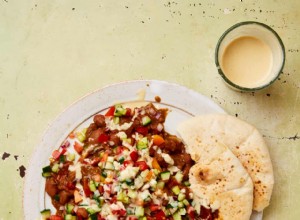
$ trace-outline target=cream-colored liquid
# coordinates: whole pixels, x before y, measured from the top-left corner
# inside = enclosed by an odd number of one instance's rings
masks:
[[[221,60],[221,67],[224,73],[229,80],[238,85],[249,88],[256,87],[262,85],[266,83],[270,77],[272,64],[273,60],[272,53],[270,48],[267,44],[262,41],[258,39],[253,37],[246,36],[238,38],[233,41],[226,47]]]

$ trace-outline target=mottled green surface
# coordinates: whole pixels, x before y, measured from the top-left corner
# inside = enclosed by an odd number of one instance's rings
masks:
[[[104,0],[82,1],[74,0],[60,1],[56,0],[40,1],[0,0],[0,158],[6,152],[11,155],[4,160],[0,159],[0,219],[22,219],[22,194],[24,178],[20,176],[19,167],[23,165],[27,168],[31,153],[37,145],[49,123],[64,109],[79,98],[110,83],[135,79],[156,79],[179,83],[210,97],[231,114],[235,114],[253,124],[263,133],[269,146],[274,167],[276,184],[270,206],[266,209],[264,219],[300,219],[300,166],[299,162],[300,154],[300,93],[300,61],[300,1],[293,0],[285,1],[272,0],[256,1],[239,0],[221,1],[121,1]],[[286,65],[280,79],[271,87],[258,93],[242,93],[231,90],[225,86],[218,74],[214,64],[214,48],[219,37],[227,28],[236,23],[244,20],[255,20],[268,24],[276,30],[282,38],[286,47]]]

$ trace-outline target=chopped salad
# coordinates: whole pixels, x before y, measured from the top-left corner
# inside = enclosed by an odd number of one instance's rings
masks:
[[[126,108],[121,105],[116,105],[109,108],[105,115],[98,114],[93,117],[93,122],[84,130],[70,133],[68,138],[58,149],[53,151],[49,165],[43,168],[42,175],[46,178],[45,191],[51,197],[51,201],[57,212],[52,214],[49,208],[41,211],[42,219],[59,220],[102,220],[106,219],[113,220],[122,219],[135,220],[140,219],[144,220],[167,219],[173,220],[188,219],[213,219],[217,217],[218,211],[213,211],[208,207],[201,206],[194,201],[188,178],[189,171],[194,162],[185,150],[185,146],[179,138],[166,132],[164,128],[164,123],[167,116],[167,109],[158,109],[151,103],[145,106],[132,109]]]

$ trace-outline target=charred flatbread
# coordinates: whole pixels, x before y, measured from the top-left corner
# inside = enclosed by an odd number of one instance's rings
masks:
[[[193,132],[197,137],[199,142],[213,143],[217,140],[228,147],[241,162],[251,177],[254,185],[254,196],[253,209],[257,211],[261,211],[268,206],[271,196],[274,182],[273,169],[268,149],[264,141],[262,136],[256,128],[245,122],[232,116],[223,114],[211,114],[209,115],[197,116],[186,121],[178,128],[179,132],[182,133]],[[190,149],[192,154],[198,151],[197,145]],[[189,136],[192,137],[191,133]]]

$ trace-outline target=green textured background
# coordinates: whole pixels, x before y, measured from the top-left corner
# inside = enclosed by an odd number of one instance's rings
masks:
[[[270,206],[265,210],[264,219],[300,219],[300,166],[299,162],[300,154],[300,88],[300,55],[300,1],[293,0],[285,1],[272,0],[256,1],[251,0],[208,1],[126,1],[96,0],[84,1],[72,0],[60,1],[56,0],[38,1],[0,0],[0,219],[22,219],[22,195],[24,179],[20,175],[20,166],[27,167],[31,153],[37,145],[49,123],[64,109],[79,98],[110,83],[135,79],[156,79],[179,83],[210,97],[228,112],[255,125],[262,133],[269,145],[274,167],[276,183]],[[283,73],[272,87],[256,93],[242,93],[231,90],[221,81],[214,64],[214,49],[219,36],[229,27],[238,22],[252,20],[266,23],[275,29],[281,37],[286,47],[286,63]],[[11,155],[4,159],[7,154]]]

